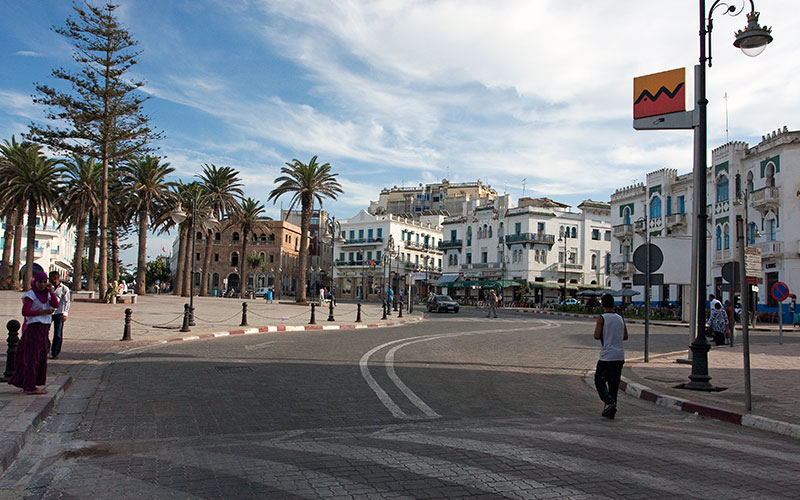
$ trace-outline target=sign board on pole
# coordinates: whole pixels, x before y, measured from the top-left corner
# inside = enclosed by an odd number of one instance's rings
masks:
[[[772,285],[771,290],[771,295],[776,301],[781,302],[788,298],[789,294],[789,289],[787,284],[783,282],[778,281]]]
[[[763,282],[761,275],[762,270],[761,253],[760,249],[756,247],[745,247],[745,273],[747,284],[759,284]]]
[[[635,129],[640,130],[667,129],[691,129],[694,124],[694,113],[686,111],[685,74],[685,67],[671,70],[634,78],[633,113]]]

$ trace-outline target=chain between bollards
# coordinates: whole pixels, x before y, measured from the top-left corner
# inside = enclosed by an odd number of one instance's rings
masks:
[[[132,309],[126,308],[124,312],[125,314],[123,334],[121,341],[128,341],[132,340],[131,337],[131,331]]]
[[[311,305],[311,314],[309,324],[313,325],[316,324],[315,315],[315,309],[316,305],[313,302],[309,305]]]
[[[243,302],[242,305],[242,315],[241,322],[239,326],[248,326],[247,317],[247,302]]]
[[[335,321],[334,316],[334,303],[333,294],[329,302],[329,315],[327,319],[327,321]]]
[[[6,366],[2,381],[6,381],[10,379],[14,372],[16,351],[19,340],[19,335],[20,323],[16,320],[13,319],[7,322],[6,327],[8,331],[7,343],[8,345]]]
[[[362,307],[361,303],[358,303],[357,306],[357,316],[355,322],[358,323],[362,322],[361,315],[361,307]]]
[[[184,306],[184,314],[183,323],[181,329],[178,331],[183,332],[190,332],[189,323],[190,307],[188,303],[187,302]]]

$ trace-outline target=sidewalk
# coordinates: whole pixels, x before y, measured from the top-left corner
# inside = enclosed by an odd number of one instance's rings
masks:
[[[83,369],[93,363],[107,361],[128,350],[165,343],[241,334],[253,334],[288,331],[376,328],[422,321],[422,307],[398,319],[398,312],[392,311],[386,320],[382,320],[382,306],[377,303],[363,303],[361,313],[361,323],[356,323],[358,304],[338,301],[334,311],[334,321],[327,321],[330,307],[315,307],[316,324],[310,325],[311,308],[307,305],[295,305],[293,297],[272,301],[206,297],[194,297],[196,326],[190,327],[192,332],[181,332],[184,305],[189,298],[170,295],[139,296],[137,304],[102,304],[95,301],[73,300],[64,329],[64,344],[58,360],[48,360],[47,394],[38,396],[22,396],[20,389],[0,382],[0,474],[6,470],[41,422],[45,419]],[[6,323],[13,319],[21,322],[22,292],[0,291],[0,323],[3,338],[7,337]],[[123,342],[125,311],[132,309],[131,340]],[[0,374],[5,371],[7,346],[5,342],[0,357]],[[243,302],[247,304],[247,326],[241,326]]]
[[[714,345],[708,355],[710,382],[714,387],[723,390],[708,392],[687,390],[675,387],[690,381],[691,365],[676,362],[678,358],[687,359],[687,351],[651,358],[649,364],[638,360],[626,362],[620,390],[632,396],[682,411],[746,426],[758,428],[800,439],[800,346],[800,339],[796,329],[794,333],[789,329],[784,331],[784,343],[756,344],[750,346],[750,377],[752,410],[748,412],[745,405],[744,359],[741,344],[734,347]]]

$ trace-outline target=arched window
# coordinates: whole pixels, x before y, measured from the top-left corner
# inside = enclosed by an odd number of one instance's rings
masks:
[[[259,256],[265,263],[266,261],[266,256],[265,252],[260,252]]]
[[[571,238],[577,238],[577,230],[574,226],[571,231]]]
[[[196,239],[197,241],[201,241],[203,237],[203,233],[199,231],[196,234]]]
[[[467,245],[470,246],[471,246],[472,233],[472,228],[473,227],[469,226],[467,228]]]
[[[631,225],[631,212],[630,207],[625,207],[623,210],[623,223],[627,225]]]
[[[498,236],[499,238],[503,238],[504,234],[504,225],[502,222],[499,224],[498,231]]]
[[[239,265],[239,256],[238,252],[235,251],[231,253],[230,263],[231,267],[235,267]]]
[[[267,237],[265,233],[261,233],[260,237],[260,241],[262,242],[266,242],[267,241]]]
[[[667,216],[672,215],[672,200],[671,196],[668,195],[666,199],[666,214]]]
[[[488,237],[491,238],[492,238],[493,230],[492,232],[492,228],[490,225],[488,228]]]
[[[737,173],[735,177],[735,188],[736,198],[740,198],[742,194],[741,181],[741,175]]]
[[[239,242],[239,233],[237,232],[233,232],[231,236],[233,242]]]
[[[258,235],[255,233],[253,233],[251,239],[251,241],[255,243],[258,242]]]
[[[757,230],[757,224],[753,222],[751,222],[749,226],[749,244],[751,244],[755,243],[756,236]]]
[[[716,250],[719,251],[722,249],[722,227],[717,225],[716,230]]]
[[[717,186],[716,199],[717,203],[727,201],[729,198],[729,181],[727,176],[723,175],[718,179]]]
[[[651,199],[650,204],[650,218],[660,218],[662,215],[662,207],[661,198],[656,195]]]
[[[729,224],[725,224],[724,229],[724,249],[729,249],[730,247]]]
[[[594,252],[591,256],[591,269],[595,270],[596,268],[597,270],[597,254],[594,254]]]
[[[746,186],[747,191],[748,193],[752,193],[754,189],[753,182],[753,172],[749,171],[747,175]]]
[[[275,235],[274,233],[270,233],[268,238],[269,240],[269,242],[274,243],[275,239]]]
[[[772,161],[766,165],[766,187],[775,187],[775,181],[774,177],[775,173],[775,165]]]

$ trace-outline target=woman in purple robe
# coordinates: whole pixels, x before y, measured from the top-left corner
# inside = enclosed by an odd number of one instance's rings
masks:
[[[48,280],[47,274],[41,271],[35,274],[31,282],[31,289],[23,295],[23,301],[22,314],[25,318],[22,328],[22,335],[17,347],[14,373],[8,383],[23,389],[24,394],[46,394],[46,389],[35,387],[46,385],[47,355],[50,349],[49,332],[53,312],[58,308],[58,301]]]

